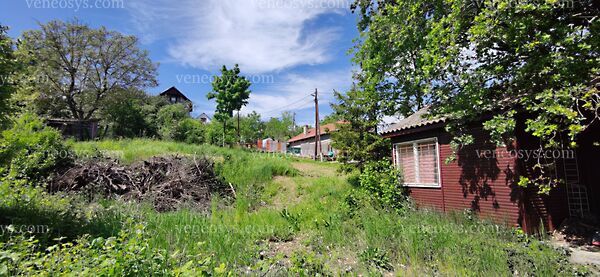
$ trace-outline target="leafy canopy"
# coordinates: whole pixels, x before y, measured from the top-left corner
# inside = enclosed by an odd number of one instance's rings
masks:
[[[150,61],[147,51],[137,48],[138,39],[134,36],[127,36],[104,28],[94,29],[77,21],[68,22],[56,21],[51,21],[46,24],[39,25],[41,29],[24,32],[18,47],[18,53],[20,58],[29,65],[25,74],[31,76],[37,76],[35,82],[22,93],[38,94],[37,100],[40,112],[54,116],[63,116],[82,120],[94,117],[100,108],[102,102],[107,96],[123,90],[138,89],[157,85],[156,76],[157,65]]]
[[[13,41],[7,34],[8,27],[0,25],[0,131],[3,127],[7,127],[8,117],[10,114],[10,110],[9,99],[15,90],[14,81],[14,73],[18,68],[18,64],[14,54]]]
[[[600,101],[598,90],[589,84],[600,75],[600,24],[598,16],[600,9],[595,1],[568,1],[454,0],[380,1],[356,0],[354,7],[361,17],[359,28],[361,32],[355,51],[355,61],[362,69],[358,79],[361,87],[373,87],[389,105],[381,108],[388,114],[400,113],[406,115],[426,105],[435,105],[434,113],[443,114],[452,120],[448,128],[455,135],[457,144],[472,141],[466,133],[466,123],[479,119],[485,114],[496,115],[484,122],[484,128],[488,130],[496,142],[511,138],[519,115],[527,115],[529,119],[524,122],[526,131],[540,140],[540,147],[560,147],[562,142],[575,147],[578,136],[593,124],[598,124]]]
[[[251,91],[249,89],[251,83],[244,76],[240,76],[240,70],[237,64],[232,69],[228,69],[224,65],[221,70],[221,76],[216,76],[213,81],[212,84],[213,91],[207,94],[208,100],[216,99],[217,104],[215,117],[218,119],[224,119],[232,117],[235,110],[239,110],[248,103],[248,99]]]
[[[355,87],[344,95],[335,91],[335,96],[337,100],[337,104],[331,105],[337,117],[347,124],[338,124],[338,130],[332,134],[333,147],[339,151],[338,160],[342,163],[341,170],[349,172],[357,168],[361,171],[368,162],[373,162],[382,160],[389,156],[389,141],[381,137],[377,132],[377,128],[378,124],[382,118],[381,104],[382,102],[377,92],[373,90],[361,90]]]

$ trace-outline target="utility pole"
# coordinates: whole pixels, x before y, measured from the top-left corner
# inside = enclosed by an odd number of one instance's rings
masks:
[[[297,127],[296,124],[296,112],[294,112],[293,115],[293,123],[292,127],[294,132],[296,132]]]
[[[319,145],[320,147],[320,131],[319,120],[318,99],[318,89],[315,89],[315,93],[313,94],[315,103],[315,130],[316,132],[315,139],[314,160],[317,160],[317,156],[322,152],[317,150]]]

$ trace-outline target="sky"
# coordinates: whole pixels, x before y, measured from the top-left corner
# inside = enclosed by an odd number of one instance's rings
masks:
[[[65,21],[77,19],[95,28],[102,26],[126,34],[137,36],[140,40],[139,48],[148,50],[152,61],[159,63],[158,76],[159,86],[145,89],[148,93],[157,94],[174,85],[194,102],[194,116],[204,112],[212,116],[215,109],[215,102],[207,100],[206,94],[211,91],[210,82],[224,64],[229,67],[239,64],[241,71],[252,83],[249,103],[241,113],[259,112],[264,120],[280,116],[283,111],[295,112],[297,124],[314,124],[314,102],[310,94],[319,89],[319,107],[321,118],[332,112],[329,105],[333,100],[333,90],[344,91],[351,87],[353,66],[349,52],[358,36],[356,25],[357,17],[350,12],[350,0],[104,0],[3,0],[0,6],[1,13],[0,24],[10,26],[9,35],[16,39],[25,30],[38,29],[40,24],[56,19]]]

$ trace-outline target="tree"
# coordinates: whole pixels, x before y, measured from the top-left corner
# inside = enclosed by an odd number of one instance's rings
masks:
[[[103,100],[108,96],[124,90],[139,89],[157,85],[156,76],[157,65],[150,61],[147,51],[141,50],[137,47],[138,39],[134,36],[127,36],[117,32],[109,31],[105,28],[94,29],[75,20],[70,22],[52,21],[46,24],[40,25],[41,30],[28,31],[23,34],[21,42],[18,46],[19,54],[31,64],[28,69],[28,74],[38,76],[38,80],[34,85],[33,89],[39,93],[39,102],[52,106],[43,108],[43,110],[59,111],[70,118],[85,120],[93,118],[97,113]]]
[[[162,108],[171,104],[165,97],[159,96],[155,96],[145,95],[143,103],[141,107],[141,111],[144,117],[146,128],[144,136],[149,137],[159,137],[160,121],[158,117],[159,112]]]
[[[241,142],[246,143],[256,143],[258,140],[263,138],[264,124],[261,120],[261,115],[254,111],[241,118],[241,125],[240,130]]]
[[[340,116],[334,112],[330,114],[325,116],[320,122],[320,125],[324,125],[332,123],[335,123],[341,120],[341,116]]]
[[[431,110],[450,119],[448,130],[455,134],[455,145],[469,143],[473,139],[465,132],[467,123],[481,119],[481,114],[498,114],[484,123],[484,128],[489,131],[494,141],[500,143],[512,137],[518,114],[525,113],[532,115],[525,123],[526,131],[540,139],[540,148],[560,147],[562,134],[566,134],[565,144],[575,146],[577,136],[599,120],[600,96],[595,88],[590,89],[590,82],[600,75],[600,37],[599,6],[593,1],[463,1],[447,0],[425,1],[380,1],[356,0],[354,8],[361,12],[361,37],[355,50],[355,62],[360,65],[362,70],[358,80],[361,87],[374,87],[382,99],[387,99],[391,106],[381,108],[388,114],[401,113],[405,115],[429,103],[437,107]],[[537,185],[548,186],[540,181]]]
[[[276,140],[284,141],[292,137],[295,133],[294,127],[293,114],[289,112],[283,112],[281,118],[272,118],[265,123],[265,136],[272,138]]]
[[[17,70],[18,63],[14,55],[13,41],[7,34],[8,27],[0,25],[0,130],[1,130],[7,127],[8,116],[10,115],[11,108],[9,102],[10,97],[15,92],[15,87],[11,78]]]
[[[162,139],[170,140],[175,138],[176,129],[180,122],[189,117],[188,108],[183,104],[171,104],[173,105],[168,105],[162,108],[158,111],[157,120],[159,127],[159,133]]]
[[[359,90],[356,86],[344,95],[338,92],[333,93],[337,100],[337,104],[331,104],[336,116],[347,124],[338,124],[338,130],[331,134],[334,148],[339,150],[338,161],[342,163],[340,170],[350,172],[358,168],[361,173],[366,164],[372,161],[379,161],[385,159],[389,156],[389,149],[390,145],[388,140],[381,137],[377,132],[377,127],[383,115],[381,108],[381,99],[379,99],[379,94],[375,91]]]
[[[143,107],[148,97],[144,92],[135,90],[129,91],[122,91],[109,96],[103,101],[100,113],[102,118],[102,122],[109,126],[112,132],[112,137],[122,137],[126,138],[141,137],[147,135],[152,129],[146,120]]]
[[[238,120],[237,133],[239,142],[240,136],[240,119],[239,110],[248,103],[248,99],[251,92],[249,88],[251,84],[245,77],[239,75],[240,71],[239,67],[237,63],[233,69],[228,70],[226,66],[223,66],[221,70],[221,76],[216,76],[212,83],[213,91],[207,94],[208,100],[216,99],[217,104],[215,118],[223,123],[223,138],[225,137],[227,120],[233,116],[233,112],[237,110]],[[222,142],[225,143],[225,138]]]

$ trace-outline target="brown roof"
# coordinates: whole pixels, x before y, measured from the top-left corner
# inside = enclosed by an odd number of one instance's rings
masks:
[[[180,91],[176,88],[174,87],[172,87],[161,93],[159,94],[162,96],[168,95],[169,96],[178,96],[186,100],[191,102],[192,101],[188,98]]]
[[[446,117],[430,118],[428,117],[429,107],[426,107],[419,110],[413,114],[406,118],[398,122],[391,124],[389,128],[381,132],[381,134],[387,134],[408,129],[425,126],[431,125],[437,123],[442,123],[446,121]]]
[[[316,135],[316,128],[312,128],[308,130],[306,134],[302,133],[298,135],[291,138],[288,142],[289,143],[297,141],[306,140],[304,139],[314,138]],[[329,133],[338,130],[337,125],[340,124],[344,124],[344,123],[340,121],[341,122],[331,123],[320,126],[320,133],[321,135]]]

